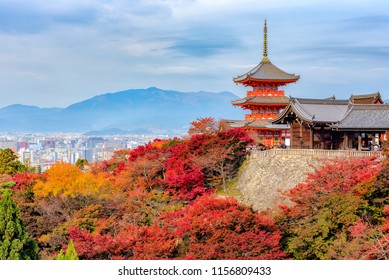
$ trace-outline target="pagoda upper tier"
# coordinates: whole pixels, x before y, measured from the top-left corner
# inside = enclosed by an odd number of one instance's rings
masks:
[[[269,61],[262,60],[261,63],[248,72],[244,74],[233,79],[235,83],[242,84],[246,86],[257,87],[268,84],[269,85],[283,86],[289,83],[296,82],[300,77],[293,74],[287,73],[277,67]]]
[[[289,83],[296,82],[299,78],[299,76],[285,72],[273,64],[272,64],[267,55],[267,28],[266,21],[265,19],[264,32],[264,36],[263,57],[260,63],[252,69],[246,73],[237,77],[233,78],[233,81],[238,84],[242,84],[246,86],[250,86],[254,88],[263,89],[275,89],[276,87],[285,85]]]

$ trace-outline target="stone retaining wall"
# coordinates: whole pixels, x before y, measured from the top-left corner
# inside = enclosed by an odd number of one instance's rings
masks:
[[[260,211],[268,209],[274,210],[274,206],[280,203],[284,204],[289,202],[283,197],[280,192],[292,188],[305,179],[308,173],[312,172],[314,168],[322,164],[323,160],[309,156],[297,155],[287,156],[289,155],[271,155],[264,157],[255,156],[251,155],[245,168],[240,175],[237,187],[241,194],[240,200],[245,204],[252,205],[254,209]]]

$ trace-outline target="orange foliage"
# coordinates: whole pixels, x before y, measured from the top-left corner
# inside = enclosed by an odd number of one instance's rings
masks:
[[[162,148],[162,147],[167,145],[171,140],[169,139],[161,140],[163,139],[155,139],[151,144],[152,147],[155,148]]]
[[[83,172],[76,166],[65,163],[55,163],[47,172],[47,179],[38,181],[34,188],[35,195],[38,197],[57,196],[64,196],[75,197],[79,195],[86,195],[99,194],[103,196],[109,195],[111,186],[108,179],[101,174],[96,176],[89,172]]]
[[[190,123],[191,125],[188,132],[190,136],[192,136],[196,134],[204,134],[209,135],[216,134],[218,131],[218,124],[213,117],[206,117],[204,118],[198,118],[197,121],[194,121]]]

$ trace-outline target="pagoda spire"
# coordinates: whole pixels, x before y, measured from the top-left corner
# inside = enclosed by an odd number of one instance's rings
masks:
[[[269,58],[268,60],[267,51],[267,22],[265,18],[264,25],[264,33],[263,50],[263,55],[262,62],[270,62]]]

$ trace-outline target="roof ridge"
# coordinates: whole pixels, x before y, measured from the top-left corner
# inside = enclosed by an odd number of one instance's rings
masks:
[[[305,102],[303,101],[309,102],[313,102],[309,104],[332,104],[336,105],[338,104],[342,104],[344,105],[349,103],[351,101],[348,99],[333,99],[325,98],[321,99],[313,98],[307,98],[293,97],[293,99],[299,100],[300,105],[301,104]],[[300,102],[301,101],[303,102]]]
[[[358,107],[375,107],[375,109],[380,108],[381,106],[381,108],[385,107],[389,107],[389,103],[377,104],[363,104],[353,103],[353,106]]]
[[[344,119],[349,115],[353,108],[354,108],[355,104],[350,104],[348,109],[347,110],[345,114],[341,120],[337,122],[337,124],[341,124]]]
[[[292,101],[292,105],[293,104],[297,103],[299,106],[300,111],[304,112],[305,113],[313,119],[314,115],[315,114],[313,114],[300,103],[297,99],[298,98],[294,98],[295,102]],[[296,107],[295,107],[296,109],[298,108]]]

